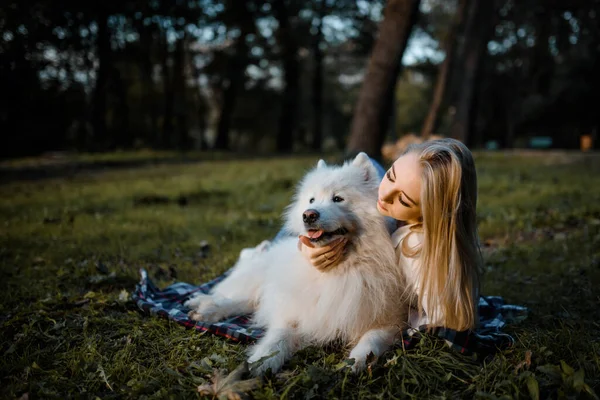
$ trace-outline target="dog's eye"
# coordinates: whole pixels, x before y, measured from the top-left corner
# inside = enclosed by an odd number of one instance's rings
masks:
[[[342,202],[345,200],[342,197],[338,196],[334,196],[332,200],[334,201],[332,202],[340,203],[338,202]]]
[[[313,198],[312,197],[309,201],[310,204],[314,203],[315,199]]]

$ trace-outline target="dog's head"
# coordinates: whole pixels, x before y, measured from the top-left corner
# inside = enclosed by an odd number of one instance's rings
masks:
[[[298,186],[294,201],[288,208],[285,215],[285,229],[291,233],[307,235],[316,246],[322,246],[342,236],[351,237],[360,233],[366,223],[374,218],[382,219],[376,208],[377,191],[380,180],[376,170],[368,156],[364,153],[360,153],[353,161],[346,163],[342,166],[329,166],[321,159],[315,168],[308,173]]]

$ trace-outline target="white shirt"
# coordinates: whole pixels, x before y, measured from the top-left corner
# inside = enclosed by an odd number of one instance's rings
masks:
[[[399,228],[392,234],[391,238],[396,250],[397,261],[405,277],[408,288],[413,292],[415,300],[419,290],[419,275],[420,263],[418,254],[414,257],[407,257],[402,251],[404,238],[408,240],[405,247],[409,250],[417,250],[423,239],[423,234],[420,232],[414,232],[409,235],[411,226],[406,225]],[[417,309],[410,309],[408,325],[413,328],[417,328],[422,325],[429,324],[429,319],[423,310],[420,317]],[[425,298],[420,300],[424,308],[427,309],[427,299]],[[415,306],[416,300],[413,304]]]

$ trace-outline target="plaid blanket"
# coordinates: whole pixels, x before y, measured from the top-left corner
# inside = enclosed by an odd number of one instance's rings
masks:
[[[250,324],[249,316],[237,316],[215,323],[209,323],[191,320],[187,314],[189,310],[182,304],[197,293],[208,293],[210,289],[227,276],[230,271],[204,284],[197,286],[181,282],[175,283],[161,290],[150,279],[146,271],[142,269],[140,282],[136,287],[132,295],[134,301],[143,312],[172,320],[188,328],[211,333],[244,343],[250,343],[260,338],[264,331],[260,329],[253,329]],[[493,296],[482,297],[479,301],[479,326],[476,331],[456,331],[440,327],[431,329],[428,333],[445,340],[450,347],[464,354],[472,354],[489,355],[500,349],[512,346],[515,341],[510,335],[501,331],[506,323],[517,322],[527,317],[527,311],[525,307],[505,304],[501,297]],[[404,332],[402,345],[406,350],[413,347],[420,341],[422,333],[427,330],[428,326],[422,326],[418,329],[411,329]]]

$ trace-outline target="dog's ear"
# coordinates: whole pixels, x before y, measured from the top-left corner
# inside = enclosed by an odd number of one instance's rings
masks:
[[[377,175],[377,172],[371,160],[367,154],[361,151],[354,159],[351,164],[363,169],[365,171],[364,180],[368,181]]]
[[[317,168],[323,168],[327,166],[326,162],[322,159],[320,159],[317,164]]]

